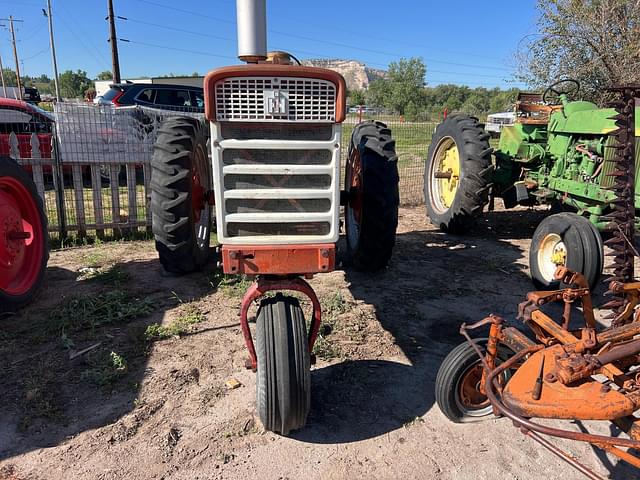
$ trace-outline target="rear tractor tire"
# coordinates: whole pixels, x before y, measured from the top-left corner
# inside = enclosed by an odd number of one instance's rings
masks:
[[[43,202],[32,179],[16,161],[7,157],[0,157],[0,313],[13,312],[34,298],[42,283],[49,256],[47,220],[43,207]]]
[[[450,115],[436,128],[428,152],[425,171],[424,186],[427,215],[432,223],[444,231],[458,234],[468,231],[483,211],[484,206],[488,203],[488,197],[493,172],[492,157],[492,150],[489,144],[490,134],[486,132],[476,118],[463,115]]]
[[[290,431],[298,429],[305,425],[310,406],[310,355],[303,311],[297,299],[278,293],[273,297],[262,300],[256,320],[257,390],[257,410],[265,429],[287,435]]]
[[[212,173],[207,151],[207,130],[201,121],[188,117],[176,117],[164,121],[159,129],[152,160],[151,191],[152,226],[160,261],[166,271],[175,274],[185,274],[201,269],[208,262],[212,217],[212,209],[205,196],[212,188]]]
[[[345,176],[345,189],[347,193],[347,203],[345,207],[345,222],[347,250],[351,263],[356,270],[374,272],[385,268],[390,260],[395,243],[398,220],[399,196],[399,178],[395,145],[391,132],[384,123],[377,121],[365,121],[355,126],[351,138]]]
[[[529,258],[530,271],[532,280],[536,288],[543,290],[551,290],[565,287],[553,278],[557,266],[564,265],[571,270],[583,274],[591,289],[595,288],[603,270],[604,264],[603,242],[599,232],[591,222],[585,218],[573,213],[559,213],[546,218],[539,224],[534,233],[530,247]]]

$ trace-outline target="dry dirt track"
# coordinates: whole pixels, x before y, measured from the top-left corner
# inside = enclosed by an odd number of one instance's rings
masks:
[[[460,322],[480,319],[490,311],[512,318],[517,304],[528,289],[526,250],[532,230],[541,217],[539,212],[497,212],[489,214],[473,237],[447,237],[426,223],[422,208],[402,209],[397,248],[389,270],[372,278],[345,269],[312,280],[322,299],[330,327],[324,328],[318,363],[312,371],[312,408],[307,427],[288,438],[263,432],[255,417],[255,375],[243,368],[245,351],[236,315],[242,287],[223,283],[211,272],[180,278],[163,278],[151,242],[123,243],[53,252],[44,291],[39,300],[19,315],[3,319],[0,325],[0,480],[73,479],[246,479],[250,478],[327,479],[355,478],[486,479],[580,479],[577,472],[517,432],[505,418],[458,426],[447,421],[434,403],[433,384],[440,361],[461,339],[457,333]],[[74,297],[82,298],[118,289],[129,302],[146,302],[149,314],[129,318],[118,309],[112,322],[60,326],[60,309]],[[638,473],[581,444],[557,442],[603,476],[620,479],[637,478]],[[178,336],[153,341],[146,326],[158,323],[167,326],[187,323]],[[95,349],[70,361],[69,353],[100,343]],[[126,368],[115,371],[111,351],[126,361]],[[242,387],[228,391],[223,384],[232,377],[242,382]],[[78,310],[86,304],[73,303]]]

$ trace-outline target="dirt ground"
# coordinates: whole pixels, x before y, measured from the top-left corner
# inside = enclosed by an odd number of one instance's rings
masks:
[[[290,479],[390,478],[451,479],[579,479],[581,475],[514,429],[508,420],[492,418],[471,424],[452,424],[441,413],[434,402],[434,381],[440,361],[462,339],[457,332],[460,322],[477,320],[492,312],[514,319],[517,304],[531,287],[527,270],[527,242],[543,213],[522,211],[489,213],[473,235],[465,237],[446,236],[427,223],[422,208],[402,208],[397,245],[389,270],[371,277],[347,269],[316,277],[312,282],[323,303],[325,322],[316,351],[319,360],[312,370],[312,404],[307,426],[286,438],[262,430],[255,410],[255,374],[243,368],[246,353],[238,320],[239,303],[247,282],[234,283],[211,271],[179,278],[162,276],[152,242],[114,243],[52,252],[42,295],[23,312],[0,321],[0,480],[79,479],[227,479],[267,478]],[[638,478],[638,472],[585,445],[553,440],[604,477],[620,479]],[[575,423],[567,427],[609,434],[609,426]],[[224,383],[236,378],[242,386],[230,390]]]

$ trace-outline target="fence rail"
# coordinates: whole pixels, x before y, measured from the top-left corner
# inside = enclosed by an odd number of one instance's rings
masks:
[[[149,206],[150,167],[153,147],[160,124],[166,118],[185,113],[141,107],[114,107],[62,102],[55,105],[54,115],[33,116],[29,119],[16,117],[15,111],[8,128],[4,112],[0,110],[0,126],[4,124],[5,132],[0,131],[0,155],[12,156],[31,173],[48,215],[50,233],[65,238],[71,231],[81,238],[91,231],[98,237],[129,235],[138,232],[150,231],[151,217]],[[401,205],[423,204],[423,183],[424,161],[435,123],[426,122],[404,122],[401,118],[385,115],[367,116],[363,119],[372,119],[384,122],[390,127],[396,140],[400,178]],[[362,118],[357,115],[349,115],[343,125],[343,140],[342,159],[346,158],[347,148],[352,130]],[[186,113],[198,117],[202,114]]]

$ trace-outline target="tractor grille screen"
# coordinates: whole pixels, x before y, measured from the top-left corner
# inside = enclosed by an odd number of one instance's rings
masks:
[[[330,231],[330,222],[288,223],[240,223],[230,222],[227,227],[228,234],[231,236],[310,236],[327,235]]]
[[[339,239],[339,173],[341,130],[340,124],[265,122],[223,122],[213,123],[211,144],[215,183],[215,196],[218,240],[223,244],[256,245],[333,243]]]
[[[216,121],[226,121],[323,122],[334,123],[336,116],[336,88],[334,84],[326,80],[307,78],[283,77],[230,77],[218,81],[215,86]]]
[[[226,201],[226,210],[230,213],[251,213],[260,212],[264,213],[273,212],[313,212],[317,213],[324,212],[329,212],[331,208],[331,201],[325,198],[323,199],[230,199]]]
[[[327,175],[299,175],[277,174],[233,174],[225,175],[224,186],[226,190],[247,189],[270,189],[274,188],[283,189],[328,189],[331,185],[331,176]]]
[[[224,165],[249,165],[253,164],[258,165],[327,165],[331,163],[332,157],[331,151],[327,150],[284,150],[280,149],[276,150],[240,149],[228,149],[223,152],[223,161]]]

